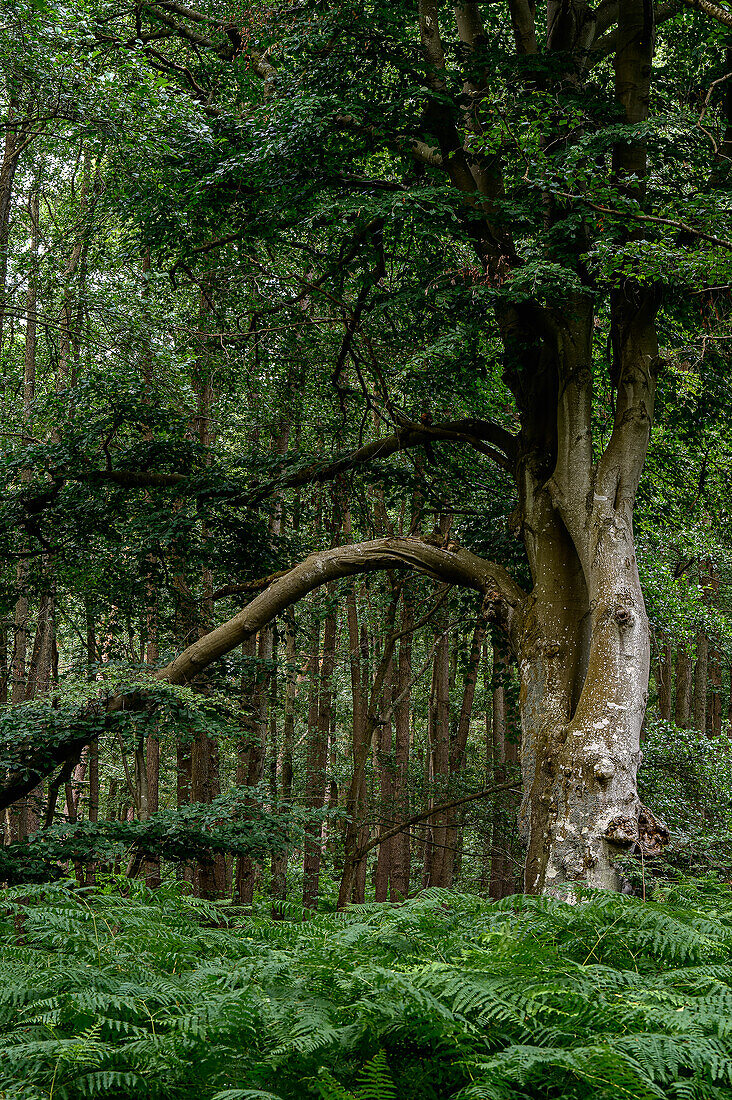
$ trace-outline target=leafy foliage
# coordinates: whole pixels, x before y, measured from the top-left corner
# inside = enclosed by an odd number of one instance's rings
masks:
[[[225,851],[260,859],[270,853],[287,851],[302,832],[302,826],[308,815],[300,810],[268,813],[252,802],[253,787],[232,789],[208,803],[197,803],[155,813],[145,820],[91,822],[83,820],[46,829],[0,848],[0,879],[6,883],[39,882],[63,878],[67,860],[90,861],[111,865],[123,858],[161,857],[177,862],[193,860],[210,861],[213,853]]]
[[[430,891],[401,906],[369,905],[315,918],[286,905],[286,919],[276,921],[257,912],[243,924],[227,916],[225,907],[191,898],[170,884],[153,893],[135,883],[132,895],[75,889],[69,883],[9,890],[3,900],[0,1012],[0,1090],[17,1100],[131,1096],[160,1098],[382,1100],[509,1100],[532,1097],[722,1098],[732,1087],[732,899],[726,885],[690,881],[665,888],[646,904],[619,895],[591,894],[575,905],[557,898],[518,897],[496,904],[444,891]]]

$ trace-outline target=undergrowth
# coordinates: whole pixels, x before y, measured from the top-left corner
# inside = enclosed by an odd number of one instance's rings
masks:
[[[282,921],[263,916],[226,920],[217,906],[189,898],[172,886],[153,893],[137,885],[132,896],[81,890],[68,883],[8,889],[0,900],[0,1097],[21,1100],[75,1100],[86,1097],[215,1100],[508,1100],[527,1097],[698,1100],[732,1096],[732,895],[727,886],[703,881],[664,887],[648,902],[599,892],[574,905],[552,898],[512,898],[498,904],[444,891],[430,891],[402,906],[367,905],[339,914],[310,915],[286,906]]]

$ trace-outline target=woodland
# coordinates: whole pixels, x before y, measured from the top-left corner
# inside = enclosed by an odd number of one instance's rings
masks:
[[[732,6],[718,0],[206,0],[0,0],[0,1099],[24,1100],[555,1100],[732,1098]]]

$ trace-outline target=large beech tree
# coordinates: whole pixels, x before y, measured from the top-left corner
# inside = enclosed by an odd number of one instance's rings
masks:
[[[187,269],[214,253],[240,266],[247,261],[231,248],[268,218],[291,243],[299,234],[298,218],[329,227],[336,239],[325,264],[316,249],[296,302],[304,307],[326,289],[334,269],[358,272],[357,291],[342,318],[344,336],[333,365],[332,384],[345,404],[353,370],[394,431],[330,464],[305,468],[239,496],[239,506],[257,503],[287,486],[325,480],[409,448],[459,443],[492,460],[512,479],[516,495],[511,527],[525,548],[532,584],[527,592],[498,564],[484,560],[449,539],[388,538],[325,550],[272,578],[238,616],[204,636],[156,675],[173,683],[186,683],[307,593],[333,579],[374,570],[411,569],[483,592],[513,651],[520,670],[524,798],[520,815],[528,846],[525,888],[534,893],[572,880],[614,889],[618,883],[612,860],[618,849],[657,852],[666,831],[637,795],[640,737],[648,694],[651,643],[633,538],[633,511],[650,437],[660,360],[657,331],[672,263],[684,264],[692,282],[732,247],[725,237],[727,202],[722,141],[694,155],[708,170],[710,198],[687,217],[671,203],[679,168],[659,139],[662,105],[653,88],[654,48],[659,28],[667,28],[666,54],[680,47],[678,21],[702,18],[650,0],[550,0],[541,12],[528,0],[489,5],[470,0],[382,5],[308,4],[282,11],[263,5],[238,15],[162,0],[93,24],[105,49],[136,50],[192,96],[203,114],[244,128],[228,140],[243,149],[240,182],[215,199],[231,230],[204,224],[201,237],[180,242]],[[360,332],[379,308],[395,211],[404,205],[418,207],[422,233],[454,241],[453,263],[432,276],[466,286],[485,353],[499,359],[513,404],[495,424],[482,416],[437,424],[400,407],[377,363],[354,355]],[[0,802],[10,804],[90,738],[84,718],[51,749],[21,748]],[[306,196],[288,220],[260,165],[248,179],[245,153],[258,140],[279,163],[301,158],[281,184]],[[187,486],[187,476],[108,467],[92,476],[125,487]],[[217,106],[218,73],[236,74],[229,102]],[[705,18],[729,23],[727,12],[699,0]],[[341,225],[326,197],[335,191],[348,214]],[[287,121],[298,102],[300,133],[292,138]],[[140,703],[120,696],[105,704],[109,710]],[[59,471],[55,485],[89,475]],[[600,428],[599,407],[611,411],[609,429]]]

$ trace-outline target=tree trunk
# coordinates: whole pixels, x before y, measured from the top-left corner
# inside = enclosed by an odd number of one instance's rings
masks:
[[[672,653],[670,643],[661,642],[659,658],[656,667],[656,680],[657,684],[659,713],[660,718],[670,722],[671,716],[672,682]]]
[[[450,772],[451,780],[460,775],[463,770],[473,708],[473,704],[488,619],[488,605],[485,599],[480,607],[473,632],[468,660],[463,681],[463,694],[460,712],[454,737],[452,738],[450,752]],[[448,828],[446,833],[445,864],[445,885],[452,887],[456,869],[456,856],[461,847],[459,823],[462,808],[455,808],[448,812]]]
[[[357,831],[357,849],[363,847],[370,840],[370,825],[365,820],[369,799],[369,777],[367,773],[367,764],[370,756],[373,761],[375,725],[368,703],[368,688],[371,671],[370,658],[369,636],[366,624],[361,624],[361,692],[363,721],[362,726],[362,733],[365,743],[365,754],[361,777],[357,811],[360,822]],[[367,860],[357,859],[351,900],[357,904],[363,904],[365,899]]]
[[[702,734],[706,733],[707,725],[707,703],[708,681],[709,647],[707,634],[703,630],[698,632],[697,639],[697,657],[694,669],[693,707],[694,721],[694,727]]]
[[[688,728],[690,723],[692,693],[693,685],[693,664],[684,646],[677,651],[674,719],[677,727],[684,729]]]
[[[317,694],[317,710],[313,709],[312,722],[308,739],[305,784],[305,807],[315,815],[322,811],[325,803],[328,745],[332,710],[332,679],[335,659],[336,625],[335,611],[331,609],[326,616],[324,626],[322,663],[316,653],[314,660],[312,674],[314,687],[319,687]],[[322,822],[317,820],[307,824],[305,832],[303,867],[303,907],[311,909],[317,908],[322,851]]]
[[[434,655],[434,669],[430,702],[429,739],[431,788],[429,807],[446,802],[450,771],[450,719],[449,670],[450,650],[447,629],[447,610],[444,604],[436,625],[441,634]],[[447,831],[447,810],[429,818],[425,859],[424,884],[431,887],[447,887],[445,860]]]
[[[374,732],[377,724],[384,685],[392,660],[395,641],[394,626],[400,589],[394,588],[386,613],[384,627],[385,644],[375,675],[370,697],[367,701],[362,675],[368,664],[364,637],[359,637],[355,590],[351,585],[347,598],[347,612],[353,706],[353,770],[346,803],[347,822],[344,840],[344,862],[338,898],[338,909],[344,908],[350,901],[364,901],[365,861],[360,856],[360,850],[369,841],[363,824],[366,801],[366,766]]]
[[[293,613],[289,610],[285,616],[287,679],[284,707],[282,743],[280,763],[280,805],[289,805],[292,800],[294,729],[294,715],[297,686],[294,670],[295,660],[295,626]],[[271,887],[271,894],[274,901],[285,901],[287,896],[287,883],[288,853],[284,851],[272,856]],[[275,920],[283,915],[275,904],[272,915]]]
[[[389,662],[384,681],[384,691],[379,722],[377,729],[377,755],[378,765],[380,818],[387,821],[394,812],[394,797],[391,711],[393,691],[393,658]],[[382,902],[387,900],[389,893],[389,886],[392,876],[392,865],[393,837],[385,840],[378,848],[374,887],[375,891],[375,901]]]
[[[409,771],[411,732],[411,702],[414,607],[411,591],[408,582],[405,588],[400,628],[399,654],[394,691],[394,749],[393,812],[397,820],[405,820],[409,815]],[[399,901],[407,897],[409,892],[411,861],[411,847],[409,831],[403,831],[390,840],[391,851],[390,900]]]
[[[510,729],[507,687],[510,667],[506,650],[493,643],[492,731],[493,735],[493,782],[497,784],[506,782],[509,777],[509,772],[518,762],[518,743],[514,730]],[[490,897],[498,900],[515,892],[516,885],[511,856],[511,841],[514,833],[513,822],[515,818],[515,799],[509,794],[496,796],[492,818],[491,843],[491,868],[489,890]]]
[[[709,667],[709,678],[710,694],[707,732],[712,737],[720,737],[722,728],[722,668],[720,652],[715,648],[710,652]]]
[[[261,630],[257,646],[257,663],[251,695],[247,703],[251,713],[250,736],[240,763],[240,782],[251,788],[257,787],[263,777],[267,740],[269,691],[274,639],[272,628]],[[235,899],[238,905],[249,906],[253,904],[257,873],[256,865],[249,856],[238,856],[235,880]]]

